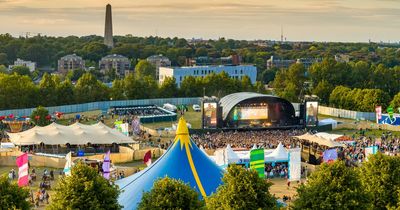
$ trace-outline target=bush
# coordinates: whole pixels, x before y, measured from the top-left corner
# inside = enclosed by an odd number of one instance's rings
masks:
[[[228,169],[223,178],[223,185],[220,186],[215,194],[211,195],[206,201],[207,207],[209,209],[270,209],[278,208],[276,206],[277,202],[275,197],[270,194],[269,189],[272,184],[261,178],[259,178],[257,171],[249,171],[239,166],[235,165],[231,165]]]
[[[142,210],[146,210],[151,209],[151,210],[162,209],[198,209],[204,206],[203,202],[199,200],[199,194],[193,189],[188,185],[184,184],[182,181],[173,179],[166,177],[167,178],[160,179],[155,182],[153,187],[151,191],[144,193],[141,201],[139,204],[138,209]]]

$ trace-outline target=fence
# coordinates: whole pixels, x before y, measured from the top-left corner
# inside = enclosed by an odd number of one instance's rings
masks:
[[[111,101],[106,101],[86,103],[82,104],[66,105],[62,106],[46,107],[49,111],[49,113],[53,113],[57,111],[65,113],[76,113],[97,110],[107,110],[113,106],[125,106],[148,105],[153,105],[161,106],[166,103],[174,104],[178,105],[179,104],[200,104],[201,98],[195,97],[191,98],[172,98],[150,99],[131,100]],[[29,116],[35,108],[29,108],[25,109],[1,110],[0,112],[0,116],[3,116],[12,114],[16,116]]]
[[[355,119],[365,120],[376,121],[376,114],[373,112],[360,112],[348,110],[334,108],[322,106],[319,106],[318,111],[319,114],[325,115],[342,118]]]

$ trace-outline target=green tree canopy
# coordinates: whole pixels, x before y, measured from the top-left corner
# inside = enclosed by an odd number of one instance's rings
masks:
[[[323,163],[318,170],[311,174],[306,184],[300,185],[297,189],[298,196],[294,201],[293,209],[323,209],[367,209],[369,206],[369,199],[361,184],[360,177],[356,170],[353,168],[346,167],[343,161],[335,161],[334,163],[330,164]]]
[[[121,209],[117,199],[120,191],[116,185],[110,184],[110,182],[102,177],[97,171],[98,170],[82,163],[80,163],[72,167],[71,172],[71,176],[62,177],[54,189],[55,193],[52,197],[51,202],[47,209],[60,210],[68,209],[66,210],[79,209],[102,209],[106,210],[111,209]]]
[[[31,209],[31,205],[29,201],[28,200],[29,196],[29,192],[27,188],[22,188],[18,186],[15,182],[10,182],[7,178],[6,176],[0,176],[0,203],[1,209],[16,209],[27,210]]]
[[[172,209],[183,209],[192,210],[199,209],[205,204],[199,200],[199,194],[193,189],[188,185],[179,180],[172,179],[167,177],[164,178],[157,180],[154,184],[152,189],[148,192],[144,193],[141,201],[139,204],[138,209],[140,210],[155,209],[153,210]]]
[[[50,124],[50,120],[46,118],[49,114],[49,111],[45,108],[41,106],[39,106],[32,112],[30,117],[34,124],[40,126],[45,126]]]
[[[39,92],[41,99],[40,104],[46,106],[53,106],[57,105],[57,91],[56,87],[58,86],[57,82],[60,81],[56,79],[55,76],[53,77],[47,73],[45,73],[42,78],[41,82],[39,84]]]
[[[11,69],[11,73],[15,73],[23,76],[24,75],[30,76],[31,74],[31,73],[28,67],[22,66],[15,66]]]
[[[163,98],[167,98],[176,97],[178,94],[178,90],[175,78],[173,77],[166,77],[160,87],[159,94],[160,97]]]
[[[275,209],[277,204],[275,197],[270,194],[269,189],[272,184],[269,182],[259,177],[256,171],[249,171],[237,165],[231,165],[228,169],[223,178],[222,177],[223,184],[218,188],[216,193],[211,195],[206,201],[207,209],[221,209],[225,210],[232,209],[248,209],[252,210],[261,209]]]
[[[150,76],[153,78],[157,77],[156,76],[156,67],[150,63],[146,60],[141,60],[136,64],[135,69],[135,73],[137,78],[142,78],[146,76]]]
[[[89,73],[86,73],[78,80],[74,90],[74,94],[76,99],[76,102],[81,103],[97,101],[100,101],[109,100],[108,92],[108,88],[102,83],[96,79],[93,75]]]
[[[399,108],[400,108],[400,92],[396,94],[393,99],[390,103],[390,106],[396,109]]]
[[[367,161],[360,167],[361,179],[363,186],[370,197],[370,200],[373,206],[373,209],[385,209],[388,207],[395,207],[400,201],[399,197],[400,185],[400,159],[396,157],[389,156],[379,153],[378,154],[369,156]]]

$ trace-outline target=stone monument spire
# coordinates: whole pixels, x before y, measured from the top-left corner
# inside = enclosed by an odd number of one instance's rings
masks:
[[[107,4],[106,9],[105,26],[104,43],[106,45],[110,48],[111,48],[114,46],[113,39],[113,35],[112,18],[111,5],[109,4]]]

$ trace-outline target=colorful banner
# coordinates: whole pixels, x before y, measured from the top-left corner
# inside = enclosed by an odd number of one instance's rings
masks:
[[[393,118],[394,111],[392,107],[388,107],[387,110],[387,112],[390,118]]]
[[[380,120],[381,120],[382,116],[382,107],[380,106],[376,106],[376,110],[375,108],[376,111],[377,121]]]
[[[265,176],[265,166],[264,153],[264,149],[256,149],[250,151],[250,168],[257,171],[260,178],[264,178]]]
[[[66,176],[70,176],[71,175],[72,159],[72,154],[70,151],[66,156],[66,163],[63,171]]]
[[[132,130],[134,134],[139,135],[141,131],[140,124],[140,118],[136,117],[132,120]]]
[[[323,154],[323,158],[324,162],[326,162],[335,161],[338,157],[337,150],[335,149],[327,149],[329,150],[325,150]]]
[[[378,151],[378,146],[369,146],[371,147],[366,147],[365,150],[365,154],[366,160],[368,160],[368,156],[372,154],[376,154]]]
[[[151,150],[149,150],[149,151],[145,153],[143,161],[144,161],[144,162],[147,166],[151,165],[152,161],[151,156],[152,158]]]
[[[104,160],[102,165],[103,173],[103,177],[108,180],[109,180],[110,176],[111,161],[110,158],[110,151],[108,151],[105,155]]]
[[[293,148],[295,149],[290,149],[289,154],[289,173],[288,171],[289,177],[289,181],[300,181],[301,179],[301,148]]]
[[[393,114],[393,116],[391,117],[387,114],[382,114],[380,119],[376,120],[379,121],[376,123],[381,124],[386,124],[390,125],[399,126],[400,124],[400,114]]]
[[[18,167],[18,186],[22,187],[23,186],[27,186],[29,183],[29,176],[28,171],[29,173],[28,162],[28,155],[29,154],[25,153],[24,154],[16,158],[16,163]]]

